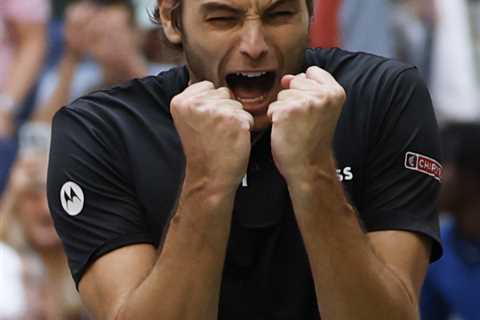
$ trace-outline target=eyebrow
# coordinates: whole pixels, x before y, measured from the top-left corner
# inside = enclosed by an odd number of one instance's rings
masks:
[[[298,1],[292,0],[273,0],[271,5],[264,10],[268,11],[273,10],[280,6],[284,5],[285,4],[289,4],[298,5]]]
[[[217,10],[227,11],[238,14],[238,13],[242,13],[243,11],[241,8],[230,5],[220,2],[215,1],[211,1],[203,4],[202,4],[200,8],[201,12],[205,14],[211,11],[219,11]]]

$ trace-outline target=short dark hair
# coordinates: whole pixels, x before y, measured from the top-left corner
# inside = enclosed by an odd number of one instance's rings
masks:
[[[179,30],[181,30],[181,26],[182,0],[176,0],[172,8],[171,13],[171,18],[174,26]],[[157,4],[154,9],[153,13],[151,15],[151,20],[155,23],[160,25],[161,23],[160,18],[160,14],[158,4]],[[308,8],[309,16],[312,17],[314,12],[314,4],[313,0],[305,0]],[[178,50],[182,48],[181,44],[177,46],[174,46],[178,48]]]
[[[98,6],[103,7],[118,6],[127,9],[129,16],[129,20],[132,26],[136,25],[135,11],[135,7],[132,1],[133,0],[84,0]]]

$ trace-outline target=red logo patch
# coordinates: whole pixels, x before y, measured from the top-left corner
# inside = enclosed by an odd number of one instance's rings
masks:
[[[431,176],[440,181],[442,177],[443,168],[439,162],[433,159],[423,155],[411,152],[407,152],[405,160],[405,168],[427,174]]]

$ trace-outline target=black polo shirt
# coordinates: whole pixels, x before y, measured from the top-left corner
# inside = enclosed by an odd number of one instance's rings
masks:
[[[171,98],[187,88],[188,72],[184,66],[158,75],[131,81],[124,85],[96,92],[77,100],[57,113],[54,118],[48,181],[48,199],[57,230],[63,241],[72,273],[77,285],[86,270],[96,259],[110,251],[130,244],[147,243],[158,246],[179,194],[185,161],[180,142],[169,109]],[[388,230],[406,230],[425,235],[433,240],[432,260],[438,258],[441,253],[438,237],[436,200],[440,185],[439,146],[436,123],[428,90],[413,66],[363,53],[352,53],[336,49],[307,49],[306,54],[306,67],[316,65],[330,72],[345,89],[348,97],[337,126],[334,143],[334,150],[338,165],[337,173],[351,202],[357,210],[365,231]],[[246,181],[239,187],[236,197],[223,277],[219,314],[219,319],[319,319],[312,277],[303,243],[296,224],[286,184],[272,162],[268,132],[253,145]]]

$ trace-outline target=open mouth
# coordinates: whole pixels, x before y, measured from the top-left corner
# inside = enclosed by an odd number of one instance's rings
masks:
[[[226,81],[229,88],[233,93],[236,99],[242,103],[247,109],[262,105],[269,100],[273,89],[275,85],[276,76],[276,72],[270,71],[258,71],[256,72],[239,72],[231,73],[226,76]]]

